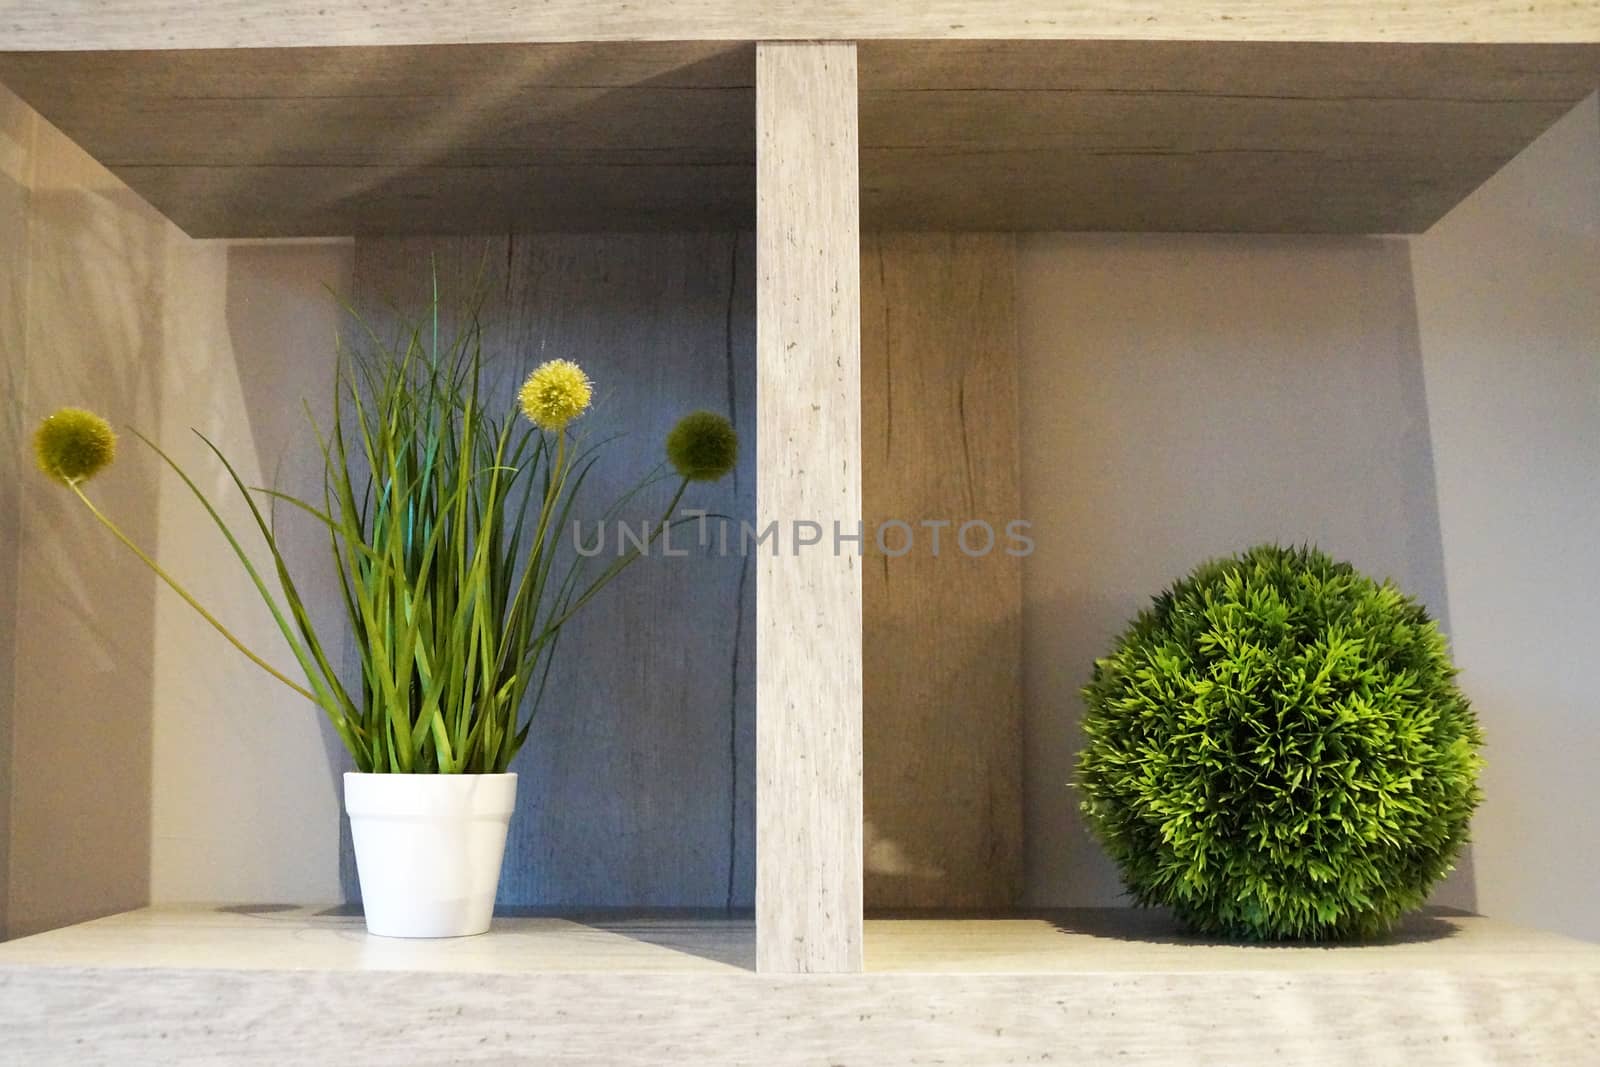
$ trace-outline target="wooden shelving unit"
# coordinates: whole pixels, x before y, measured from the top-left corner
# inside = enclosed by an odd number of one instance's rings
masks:
[[[508,277],[584,279],[596,308],[626,308],[630,330],[564,324],[565,334],[644,346],[673,328],[696,338],[675,374],[725,374],[729,408],[744,400],[756,465],[733,499],[757,520],[854,524],[965,490],[895,476],[910,463],[958,463],[993,491],[965,505],[998,516],[1018,508],[1017,232],[1036,231],[1368,235],[1424,232],[1600,85],[1600,8],[1585,0],[1433,6],[1392,3],[1021,5],[687,3],[472,4],[445,20],[424,3],[300,5],[14,0],[0,11],[0,82],[97,162],[97,204],[135,205],[144,239],[111,247],[89,223],[45,244],[48,259],[18,291],[114,261],[116,301],[138,303],[149,265],[211,254],[207,239],[356,238],[357,281],[384,239],[411,236],[460,258],[503,250]],[[0,1017],[7,1053],[42,1062],[77,1042],[116,1062],[213,1056],[243,1063],[349,1056],[609,1062],[1035,1062],[1129,1054],[1132,1062],[1402,1059],[1576,1062],[1600,1041],[1600,947],[1470,917],[1430,912],[1381,945],[1258,949],[1184,941],[1157,916],[1024,912],[1019,568],[967,569],[938,595],[894,602],[914,574],[868,556],[757,555],[747,573],[720,576],[753,615],[681,656],[682,678],[729,677],[731,714],[697,723],[738,761],[741,699],[754,699],[753,767],[728,768],[714,803],[754,821],[752,854],[728,833],[725,914],[751,917],[573,912],[507,918],[481,940],[416,945],[366,938],[357,918],[317,909],[153,907],[0,944]],[[83,849],[49,877],[118,910],[151,894]],[[625,790],[595,834],[648,836],[628,819],[670,780],[660,765],[630,776],[625,755],[607,769]],[[670,877],[641,862],[629,886],[705,897],[712,848],[701,839]],[[929,679],[963,656],[995,665],[993,701]],[[980,907],[1002,918],[867,919],[875,907]],[[66,783],[74,811],[150,802],[135,774],[128,797]],[[925,874],[896,848],[963,848],[964,861]],[[928,357],[894,400],[894,360],[911,338]],[[2,770],[38,773],[65,756],[17,749]],[[921,625],[928,608],[963,632],[961,648]],[[21,677],[18,637],[0,634],[0,665]],[[621,719],[615,749],[652,743]],[[928,756],[890,765],[885,753],[921,744]],[[0,800],[0,840],[18,824]],[[639,233],[700,235],[655,245]]]

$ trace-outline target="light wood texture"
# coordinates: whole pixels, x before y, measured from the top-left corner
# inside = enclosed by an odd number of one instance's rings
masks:
[[[756,932],[752,919],[688,911],[505,909],[485,936],[442,940],[392,939],[367,935],[357,908],[250,904],[235,906],[174,905],[134,910],[27,937],[0,946],[0,968],[13,972],[42,967],[216,969],[226,970],[407,971],[430,974],[641,973],[751,973]],[[1250,944],[1184,936],[1164,911],[1118,908],[1080,908],[1028,912],[1005,918],[878,918],[865,921],[866,972],[929,974],[1325,974],[1442,971],[1454,974],[1600,974],[1600,945],[1444,908],[1431,908],[1407,917],[1388,937],[1349,945]]]
[[[1249,973],[1144,975],[1060,974],[754,976],[710,974],[419,975],[399,972],[316,973],[147,970],[132,982],[125,972],[54,967],[21,975],[0,969],[0,1020],[18,1062],[129,1065],[379,1062],[396,1067],[441,1063],[654,1066],[664,1063],[810,1065],[1038,1064],[1070,1055],[1075,1062],[1147,1065],[1221,1063],[1267,1067],[1285,1063],[1404,1064],[1408,1067],[1457,1067],[1464,1062],[1527,1065],[1585,1063],[1600,1037],[1594,1020],[1600,982],[1592,972],[1459,975],[1429,970],[1397,974],[1263,975]]]
[[[484,0],[452,10],[446,19],[427,0],[301,0],[270,5],[257,0],[218,0],[200,7],[178,0],[8,0],[0,12],[0,27],[13,47],[28,50],[305,46],[531,41],[942,38],[1101,38],[1233,40],[1581,41],[1600,40],[1600,11],[1588,0],[1471,0],[1446,5],[1384,0],[1222,0],[1202,6],[1167,0],[1122,0],[1086,5],[1061,0],[992,2],[977,9],[961,0],[829,0],[822,3],[761,0],[681,0],[644,6],[624,0],[552,0],[532,10],[514,0]]]
[[[1600,946],[1551,933],[1519,927],[1451,909],[1433,908],[1409,916],[1386,938],[1353,945],[1254,944],[1211,940],[1180,934],[1165,912],[1120,908],[1070,908],[995,919],[951,918],[870,919],[866,925],[868,972],[963,974],[1155,973],[1178,974],[1366,974],[1440,971],[1455,974],[1567,973],[1594,974],[1600,966]]]
[[[567,45],[41,54],[0,54],[0,78],[194,237],[662,229],[708,227],[748,230],[754,223],[753,49],[747,45],[695,44]]]
[[[689,912],[626,913],[610,911],[496,915],[489,935],[450,940],[384,938],[367,935],[358,908],[269,905],[214,906],[188,905],[141,909],[28,937],[0,946],[0,967],[38,966],[117,967],[230,970],[403,971],[439,974],[630,973],[707,973],[749,971],[753,966],[754,926],[749,918],[715,917]]]
[[[868,234],[862,242],[863,499],[868,531],[883,531],[868,544],[863,576],[865,893],[867,908],[1004,908],[1018,902],[1023,876],[1021,641],[1021,562],[1006,526],[1022,516],[1019,485],[1014,237],[1007,235]]]
[[[1279,44],[1203,42],[954,42],[872,42],[861,46],[861,128],[864,225],[908,229],[1395,233],[1423,231],[1600,84],[1600,46]]]
[[[574,428],[594,441],[619,433],[588,477],[579,509],[585,544],[593,546],[601,513],[661,462],[664,438],[679,416],[700,408],[728,414],[747,442],[736,471],[720,483],[691,485],[682,506],[733,517],[726,556],[714,528],[703,548],[693,525],[673,533],[670,559],[660,549],[633,565],[566,626],[547,692],[525,748],[512,768],[521,774],[499,898],[506,905],[750,907],[754,891],[755,684],[754,564],[737,553],[737,523],[755,514],[755,266],[752,234],[574,235],[543,234],[461,239],[358,239],[354,287],[360,304],[388,332],[387,304],[415,317],[427,307],[430,259],[437,264],[448,312],[485,270],[484,348],[496,400],[513,411],[515,390],[536,363],[559,357],[578,361],[596,382],[596,404]],[[652,487],[618,517],[633,526],[658,516],[677,486],[675,480]],[[618,556],[620,536],[612,525],[590,572]],[[561,532],[563,558],[571,558],[572,532]],[[346,844],[346,890],[356,895]]]
[[[757,913],[759,966],[769,972],[859,971],[861,961],[862,881],[862,562],[847,543],[841,550],[832,534],[859,535],[862,518],[859,249],[855,47],[841,44],[763,44],[757,52],[758,174],[757,281],[757,527],[777,524],[776,544],[754,550],[757,594]],[[822,543],[800,546],[801,523],[815,523]]]
[[[869,974],[768,976],[747,971],[749,924],[674,918],[501,919],[484,938],[402,943],[363,935],[359,919],[269,909],[234,914],[162,911],[128,915],[0,946],[0,1029],[18,1062],[271,1064],[344,1058],[397,1064],[506,1061],[535,1055],[541,1063],[655,1064],[660,1062],[809,1064],[1034,1063],[1060,1058],[1065,1041],[1081,1062],[1390,1063],[1448,1067],[1464,1062],[1585,1063],[1600,1037],[1600,947],[1474,918],[1439,914],[1419,916],[1384,944],[1339,947],[1255,947],[1185,943],[1159,917],[1089,911],[1005,921],[875,921],[867,924]]]

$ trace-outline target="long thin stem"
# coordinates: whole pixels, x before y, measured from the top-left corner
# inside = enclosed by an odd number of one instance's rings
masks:
[[[78,481],[70,481],[68,485],[98,521],[111,532],[206,621],[236,648],[257,665],[276,679],[313,703],[320,703],[314,694],[285,676],[246,646],[148,555],[135,544],[116,524],[100,511],[84,493]]]

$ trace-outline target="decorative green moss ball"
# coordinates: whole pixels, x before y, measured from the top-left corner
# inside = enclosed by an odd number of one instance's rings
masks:
[[[1482,736],[1474,714],[1458,687],[1445,641],[1422,607],[1388,583],[1379,584],[1314,549],[1266,546],[1204,565],[1155,599],[1095,669],[1085,694],[1087,745],[1077,765],[1083,811],[1138,904],[1168,907],[1195,933],[1258,939],[1338,939],[1376,935],[1424,901],[1430,886],[1452,868],[1480,794],[1476,784]]]
[[[693,481],[716,481],[732,470],[737,460],[738,448],[737,433],[727,418],[714,412],[698,411],[685,416],[679,420],[667,437],[666,450],[669,460],[680,476]]]

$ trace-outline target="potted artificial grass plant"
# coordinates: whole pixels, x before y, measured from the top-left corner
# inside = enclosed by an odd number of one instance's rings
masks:
[[[246,501],[277,581],[276,592],[206,494],[164,450],[134,430],[194,494],[246,570],[304,674],[304,685],[284,675],[235,636],[89,499],[83,485],[114,458],[117,438],[103,418],[82,409],[62,409],[43,421],[33,440],[40,470],[72,491],[90,512],[242,654],[326,714],[357,767],[344,781],[369,932],[402,938],[479,934],[489,926],[517,780],[509,765],[527,738],[564,624],[642,552],[638,545],[591,576],[576,552],[558,560],[557,544],[597,455],[571,428],[591,405],[592,384],[577,364],[559,359],[542,364],[525,379],[516,412],[487,402],[476,318],[453,342],[439,344],[437,295],[430,333],[414,328],[402,342],[356,355],[341,346],[334,418],[317,437],[325,462],[324,499],[313,502],[246,485],[221,451],[200,435]],[[326,528],[361,669],[359,687],[347,686],[330,662],[260,503],[283,503]],[[690,481],[717,481],[736,463],[737,437],[725,417],[701,411],[681,419],[665,445],[679,484],[644,547],[670,525]],[[608,517],[664,474],[660,468],[611,505]]]

